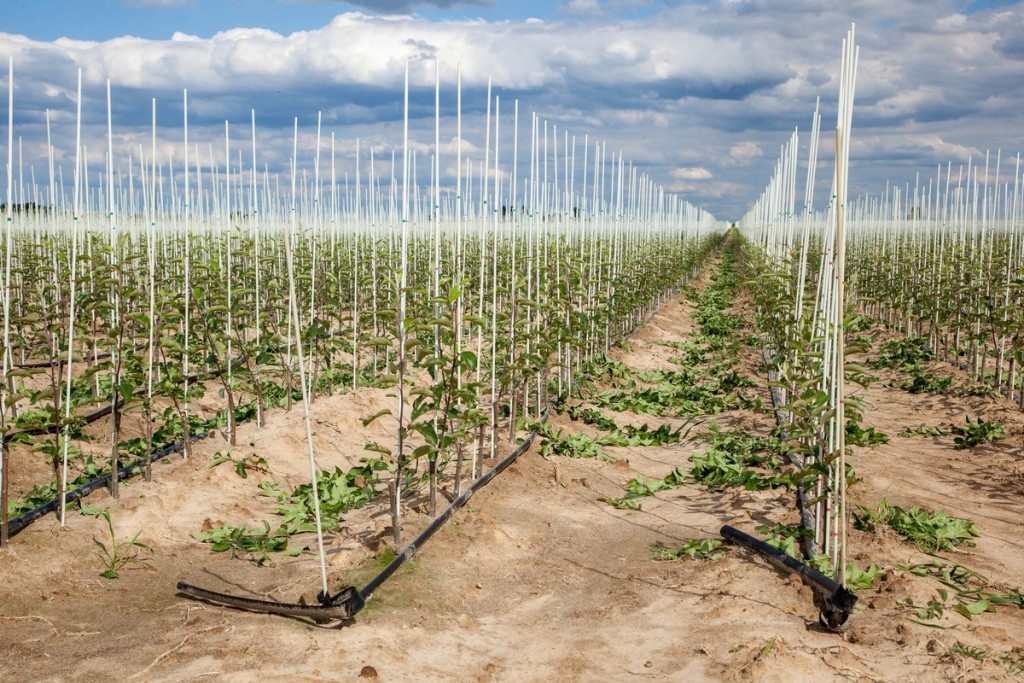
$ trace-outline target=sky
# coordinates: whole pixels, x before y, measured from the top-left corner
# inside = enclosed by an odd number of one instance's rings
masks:
[[[828,191],[842,38],[854,22],[860,51],[851,146],[851,194],[882,194],[887,184],[927,183],[939,165],[957,167],[1002,153],[1001,179],[1012,181],[1016,154],[1024,149],[1024,2],[957,0],[459,0],[4,0],[0,9],[0,64],[13,57],[15,155],[42,186],[47,179],[46,110],[57,161],[69,178],[74,151],[77,69],[83,72],[83,138],[93,170],[104,165],[106,145],[106,82],[110,80],[114,157],[119,168],[150,147],[152,100],[156,99],[160,158],[183,157],[183,90],[188,89],[189,143],[222,164],[226,120],[232,153],[251,160],[251,121],[255,110],[259,164],[287,175],[295,120],[298,116],[300,167],[312,173],[319,116],[323,156],[334,134],[338,178],[354,172],[357,137],[364,170],[372,147],[378,172],[387,176],[392,150],[401,150],[404,65],[410,59],[410,146],[425,160],[434,152],[434,69],[441,81],[441,168],[447,186],[455,168],[456,72],[462,70],[463,154],[479,164],[484,156],[488,78],[500,103],[500,157],[507,172],[512,155],[515,105],[519,107],[520,174],[529,173],[526,151],[534,114],[563,164],[567,140],[581,170],[586,138],[591,162],[595,144],[623,157],[664,188],[726,220],[736,220],[757,200],[794,128],[800,132],[804,159],[815,101],[820,97],[824,128],[817,194]],[[3,96],[0,147],[7,158],[7,96]],[[0,92],[8,93],[7,68],[1,69]]]

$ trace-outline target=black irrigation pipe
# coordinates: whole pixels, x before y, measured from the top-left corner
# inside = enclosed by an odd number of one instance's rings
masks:
[[[13,536],[41,516],[58,509],[60,502],[59,497],[8,521],[8,535]],[[111,474],[107,473],[66,494],[68,503],[75,501],[109,482]],[[49,425],[45,427],[21,430],[3,435],[4,442],[8,441],[19,435],[39,435],[49,433],[55,433],[59,430],[56,425]],[[164,457],[170,454],[181,451],[187,443],[183,440],[170,445],[150,455],[149,463]],[[107,405],[82,417],[85,424],[89,424],[111,413],[113,409],[112,405]],[[119,469],[119,479],[130,478],[133,469],[146,464],[146,457]],[[190,376],[187,380],[191,383],[220,376],[226,370],[217,370]],[[190,437],[189,444],[206,438],[217,430],[210,430]],[[119,398],[118,403],[119,407],[125,404],[124,400]],[[141,390],[134,395],[142,396]]]
[[[41,369],[64,365],[68,363],[67,358],[62,357],[49,361],[40,361],[15,364],[11,367],[14,369]],[[95,355],[87,359],[80,357],[72,358],[73,362],[77,362],[96,363],[103,359],[112,357],[113,352],[106,352],[101,354]],[[134,347],[132,351],[139,351],[147,348],[148,344],[139,344]]]
[[[49,424],[42,427],[37,427],[13,431],[7,433],[3,435],[3,441],[6,443],[20,436],[33,436],[56,433],[61,430],[57,424]],[[80,418],[84,424],[90,424],[110,414],[114,407],[108,404],[103,407],[85,415]],[[118,398],[118,407],[123,406],[125,402],[122,398]]]
[[[347,586],[334,595],[319,592],[317,605],[287,603],[270,600],[247,598],[205,589],[185,582],[179,582],[175,585],[178,591],[193,598],[232,608],[296,618],[310,619],[323,626],[337,625],[351,621],[364,607],[375,591],[413,557],[420,548],[476,493],[508,467],[531,446],[538,432],[535,427],[524,441],[486,473],[479,478],[457,498],[410,543],[374,578],[361,589]],[[553,406],[549,403],[540,421],[543,425],[549,417]]]
[[[8,432],[2,436],[4,443],[8,442],[19,436],[32,436],[57,433],[60,427],[54,423],[41,427],[36,427]],[[191,385],[201,381],[205,381],[219,377],[226,372],[226,367],[201,373],[193,374],[186,378],[187,383]],[[81,417],[83,424],[90,424],[112,413],[113,407],[109,404]],[[251,358],[253,354],[243,354],[233,361],[234,364],[244,364]],[[140,389],[133,392],[133,397],[140,398],[145,395],[145,390]],[[118,407],[124,405],[124,399],[118,397]]]
[[[8,532],[10,536],[14,536],[40,517],[59,509],[61,498],[57,497],[8,521]],[[107,484],[111,478],[111,473],[107,473],[82,485],[66,494],[66,502],[71,503],[80,499],[97,489]],[[186,441],[181,441],[152,453],[148,458],[148,462],[153,462],[183,449]],[[128,479],[136,474],[135,470],[146,464],[147,458],[143,457],[135,462],[118,469],[119,479]],[[211,430],[189,438],[189,443],[204,439],[211,435]]]
[[[60,496],[29,511],[8,520],[8,535],[13,536],[44,515],[57,510],[60,504]],[[73,502],[107,484],[111,478],[110,472],[86,483],[66,494],[66,502]],[[19,435],[39,435],[58,432],[57,424],[44,427],[20,430],[3,435],[4,443]],[[173,453],[182,451],[187,442],[182,440],[152,453],[149,457],[149,462],[153,462]],[[84,424],[90,424],[113,412],[113,407],[109,404],[82,417]],[[126,479],[131,477],[135,468],[145,465],[148,460],[144,457],[134,463],[124,466],[118,470],[119,479]],[[226,370],[216,370],[205,373],[198,373],[187,378],[190,383],[214,378],[224,373]],[[190,437],[188,443],[199,441],[211,435],[216,430],[210,430]],[[119,397],[118,406],[123,406],[125,401]],[[140,390],[134,393],[137,398],[144,393]]]
[[[812,567],[808,566],[796,559],[758,539],[728,525],[724,525],[720,532],[725,539],[741,545],[759,554],[775,567],[796,574],[817,592],[822,602],[819,618],[821,626],[832,631],[838,630],[848,620],[854,609],[858,599],[856,594]]]
[[[8,442],[19,436],[32,436],[57,433],[61,428],[56,424],[49,424],[42,427],[37,427],[9,432],[3,435],[3,441]],[[83,416],[79,417],[83,425],[90,424],[110,414],[113,410],[113,406],[109,404]],[[218,377],[227,371],[222,369],[192,375],[187,378],[187,382],[190,384]],[[141,398],[147,392],[143,389],[139,389],[132,393],[134,398]],[[120,396],[117,400],[117,406],[122,407],[126,402]]]
[[[530,433],[515,449],[479,478],[457,498],[410,543],[375,577],[359,590],[349,585],[333,596],[322,591],[317,595],[319,605],[292,604],[269,600],[246,598],[201,588],[185,582],[178,582],[176,587],[179,592],[194,598],[238,609],[312,620],[323,625],[328,625],[348,622],[358,613],[377,590],[417,553],[419,549],[460,509],[480,490],[517,460],[532,444],[539,431],[535,427]],[[656,306],[650,316],[636,325],[631,332],[622,337],[627,337],[653,318],[660,306]],[[549,419],[553,404],[549,402],[539,422],[542,426]],[[694,274],[682,277],[684,286],[693,278]]]
[[[473,495],[481,489],[518,459],[520,455],[529,449],[538,433],[535,428],[524,441],[490,470],[479,478],[457,498],[415,539],[404,548],[401,553],[374,578],[358,591],[364,603],[369,599],[378,588],[415,555],[418,549],[430,539],[448,520],[452,515],[466,504]],[[553,407],[549,404],[540,421],[541,425],[547,422]]]

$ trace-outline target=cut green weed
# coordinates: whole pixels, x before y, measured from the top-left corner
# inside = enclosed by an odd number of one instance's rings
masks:
[[[723,544],[721,540],[715,539],[693,539],[684,541],[678,548],[671,548],[659,542],[652,545],[652,559],[659,561],[672,561],[688,557],[693,560],[700,561],[713,561],[722,557],[724,553],[719,550]]]
[[[989,422],[979,418],[974,421],[966,416],[966,425],[953,427],[953,432],[958,435],[954,439],[955,447],[959,450],[971,448],[998,440],[1006,439],[1007,435],[1003,426],[993,422]]]
[[[861,507],[859,513],[853,513],[853,528],[872,533],[878,524],[886,525],[923,550],[930,552],[942,550],[951,551],[960,545],[974,546],[973,538],[979,535],[971,520],[949,516],[945,511],[934,512],[916,505],[907,510],[890,504],[883,499],[876,513]]]

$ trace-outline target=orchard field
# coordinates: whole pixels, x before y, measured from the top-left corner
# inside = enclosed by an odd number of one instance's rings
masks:
[[[152,148],[119,165],[108,126],[106,167],[91,174],[80,142],[67,188],[53,180],[45,188],[16,175],[10,137],[2,257],[4,285],[0,490],[0,676],[5,680],[633,680],[1015,680],[1024,674],[1024,544],[1019,519],[1024,490],[1024,344],[1020,317],[1024,263],[1019,158],[1008,181],[1001,155],[878,196],[850,198],[847,191],[856,59],[852,32],[845,43],[828,205],[813,206],[822,118],[815,109],[805,162],[794,133],[761,197],[740,221],[725,223],[662,187],[604,144],[551,128],[535,115],[522,127],[515,101],[512,134],[489,92],[484,144],[463,155],[460,80],[455,183],[441,187],[440,131],[426,163],[405,144],[392,155],[391,178],[376,172],[374,149],[359,151],[352,178],[335,176],[333,137],[300,156],[297,120],[289,174],[272,176],[258,157],[256,113],[252,113],[251,148],[233,149],[227,122],[217,154],[188,141],[188,94],[181,163],[157,157],[155,115]],[[768,544],[759,552],[731,539],[725,524]]]

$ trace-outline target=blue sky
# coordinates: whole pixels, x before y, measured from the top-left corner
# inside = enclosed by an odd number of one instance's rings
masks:
[[[97,169],[104,161],[106,79],[112,82],[116,157],[124,159],[149,138],[150,100],[157,98],[161,154],[181,154],[182,89],[189,88],[190,139],[221,148],[226,120],[239,147],[247,137],[251,109],[256,109],[262,160],[274,170],[286,170],[294,117],[299,117],[306,166],[310,166],[317,114],[322,111],[325,137],[337,136],[339,174],[354,167],[354,138],[384,158],[400,144],[402,64],[412,58],[412,145],[422,154],[433,153],[433,72],[436,59],[442,78],[442,157],[445,174],[454,164],[454,72],[459,64],[463,74],[464,151],[482,157],[486,83],[490,76],[506,117],[518,99],[523,138],[533,111],[557,133],[606,142],[668,189],[728,220],[739,216],[759,194],[793,128],[808,130],[816,97],[821,97],[824,130],[834,126],[840,43],[850,23],[856,22],[861,55],[855,108],[850,182],[853,193],[880,193],[888,180],[900,185],[951,161],[955,167],[999,148],[1006,159],[1024,149],[1024,12],[1021,2],[969,0],[851,0],[839,3],[814,0],[369,0],[76,0],[4,0],[0,37],[0,59],[14,58],[16,135],[38,179],[46,178],[45,111],[50,110],[58,164],[72,157],[75,73],[83,68],[83,135]],[[828,169],[829,145],[822,143],[822,169]],[[0,88],[8,89],[5,68]]]
[[[353,11],[372,13],[415,13],[431,20],[479,18],[489,21],[520,20],[531,17],[552,20],[600,13],[622,19],[642,18],[672,4],[674,0],[632,1],[605,3],[574,3],[555,0],[444,0],[434,3],[411,0],[365,0],[359,3],[334,0],[5,0],[3,30],[45,40],[67,37],[85,40],[101,40],[126,35],[154,39],[168,39],[176,31],[204,37],[235,27],[265,27],[283,33],[320,28],[339,13]]]

